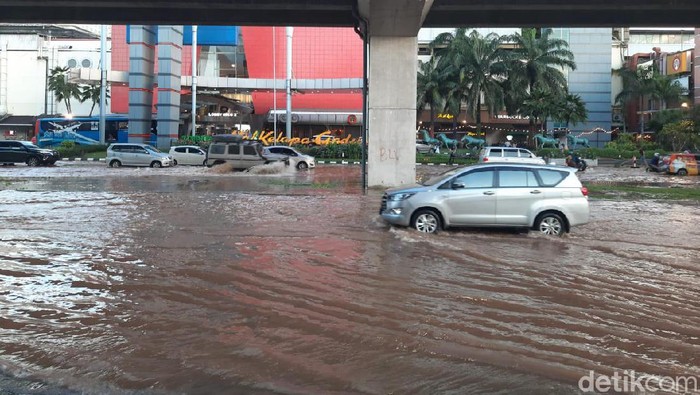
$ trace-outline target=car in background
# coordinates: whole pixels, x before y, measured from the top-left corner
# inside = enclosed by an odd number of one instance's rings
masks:
[[[315,168],[315,158],[312,156],[304,154],[294,148],[287,146],[269,146],[263,148],[263,156],[269,159],[273,159],[282,160],[289,159],[291,165],[295,166],[299,170],[311,168]]]
[[[112,143],[107,150],[106,162],[109,167],[134,166],[149,166],[155,168],[168,167],[173,165],[173,157],[160,151],[156,148],[147,144],[127,143]]]
[[[436,150],[436,146],[425,143],[423,140],[416,140],[416,152],[422,154],[427,154],[434,153]]]
[[[667,171],[669,174],[673,174],[681,176],[692,175],[699,175],[698,169],[698,165],[700,162],[700,154],[696,153],[674,153],[669,156]]]
[[[52,165],[60,159],[60,154],[54,150],[41,148],[28,141],[5,140],[0,142],[0,164],[6,164],[25,163],[29,166]]]
[[[212,141],[208,149],[206,166],[211,167],[223,164],[229,164],[233,170],[247,170],[254,166],[280,161],[289,162],[288,157],[267,157],[263,155],[263,144],[256,140],[244,140],[241,135],[224,134],[212,135]]]
[[[505,163],[516,163],[539,164],[547,164],[543,158],[537,156],[527,149],[512,147],[489,146],[484,148],[480,151],[479,158],[479,163],[490,163],[494,162]]]
[[[195,145],[189,145],[185,146],[175,146],[171,147],[169,153],[173,158],[173,165],[189,165],[202,166],[206,165],[206,151],[200,147]]]
[[[412,227],[421,232],[434,233],[449,227],[511,227],[536,230],[543,234],[560,236],[575,226],[587,223],[589,219],[588,192],[576,175],[576,169],[568,167],[530,164],[486,163],[451,170],[416,186],[390,189],[383,195],[379,212],[382,218],[391,224]]]

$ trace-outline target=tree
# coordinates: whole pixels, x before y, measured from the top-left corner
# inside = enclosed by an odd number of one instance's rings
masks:
[[[445,88],[448,75],[443,68],[438,67],[438,58],[434,56],[427,62],[420,62],[419,66],[417,86],[417,107],[418,111],[422,111],[426,105],[430,107],[430,134],[434,136],[434,131],[435,109],[443,107],[445,102]]]
[[[565,122],[567,129],[571,123],[571,125],[575,125],[579,123],[584,122],[588,119],[588,114],[585,103],[579,95],[566,94],[565,96],[554,103],[554,108],[551,116],[557,121]]]
[[[438,36],[431,45],[435,47],[441,45],[446,47],[441,50],[441,64],[450,80],[447,84],[448,90],[446,105],[456,117],[461,111],[461,103],[465,103],[468,114],[476,121],[477,133],[482,134],[481,109],[484,104],[491,115],[504,107],[504,95],[501,83],[507,76],[507,57],[503,47],[504,39],[495,34],[483,36],[475,30],[468,34],[466,29],[456,29],[454,33],[444,33]]]
[[[80,90],[79,101],[82,103],[86,101],[91,100],[92,104],[89,115],[91,117],[93,112],[96,105],[100,101],[101,97],[101,85],[81,85]],[[108,89],[106,89],[106,98],[109,99],[110,97]]]
[[[670,103],[675,104],[681,102],[686,97],[687,93],[686,89],[682,87],[679,81],[668,75],[662,75],[657,72],[654,72],[649,81],[649,87],[648,91],[651,98],[660,102],[658,108],[659,109],[666,109],[669,102]]]
[[[700,145],[700,134],[696,129],[693,121],[689,120],[684,120],[682,121],[665,125],[658,136],[659,140],[674,151],[680,151],[684,149],[688,149],[697,150]]]
[[[550,93],[543,89],[536,89],[522,102],[520,113],[530,119],[530,124],[535,126],[540,125],[540,131],[542,128],[542,124],[549,114],[554,113],[554,102]],[[532,139],[534,139],[534,131],[531,129],[532,135]]]
[[[512,76],[511,83],[527,83],[527,90],[531,96],[530,101],[542,93],[552,96],[562,96],[566,93],[567,81],[563,70],[567,68],[572,70],[576,69],[573,53],[569,49],[568,43],[564,40],[551,37],[553,33],[553,29],[542,29],[538,36],[538,29],[523,29],[521,33],[517,33],[509,38],[515,44],[510,65]],[[534,128],[533,119],[532,116],[528,139],[531,144],[534,136]],[[536,89],[540,89],[540,94],[532,96]],[[529,111],[523,111],[526,113],[533,109],[531,101]]]
[[[80,100],[81,95],[80,90],[77,84],[66,82],[66,74],[70,68],[66,67],[57,67],[52,70],[48,79],[48,88],[52,91],[57,102],[65,102],[67,112],[72,114],[71,103],[71,99],[74,98]]]

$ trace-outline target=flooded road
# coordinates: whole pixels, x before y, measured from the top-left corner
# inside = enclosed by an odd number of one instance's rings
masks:
[[[576,393],[579,379],[591,370],[606,376],[625,369],[660,376],[700,376],[700,216],[697,204],[656,201],[591,201],[591,222],[558,239],[505,231],[449,231],[431,236],[385,225],[377,215],[381,191],[359,194],[359,168],[352,166],[323,166],[311,171],[264,175],[214,173],[204,168],[144,169],[109,169],[99,165],[72,165],[46,169],[0,168],[0,372],[36,381],[30,393],[166,394],[271,393],[300,394],[475,393]],[[591,182],[637,177],[638,173],[602,168],[580,175]],[[420,167],[420,176],[445,169]]]

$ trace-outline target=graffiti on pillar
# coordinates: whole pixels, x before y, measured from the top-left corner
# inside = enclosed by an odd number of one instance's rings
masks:
[[[398,161],[398,154],[396,149],[390,148],[381,147],[380,150],[380,161],[384,162],[385,161],[389,160]]]

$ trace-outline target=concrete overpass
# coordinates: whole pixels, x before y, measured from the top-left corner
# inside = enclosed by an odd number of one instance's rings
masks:
[[[383,186],[407,184],[415,181],[415,150],[413,142],[416,114],[417,34],[420,27],[543,26],[695,26],[700,12],[700,0],[382,0],[210,0],[206,1],[176,0],[0,0],[0,22],[93,23],[143,25],[140,36],[148,57],[148,49],[154,42],[154,25],[205,25],[352,26],[367,39],[369,54],[367,127],[371,131],[368,136],[368,186]],[[147,86],[153,82],[143,80],[142,99],[134,98],[150,114]],[[171,91],[178,91],[179,83],[171,76],[165,75],[159,86],[173,85]],[[161,37],[181,34],[166,28],[159,33]],[[164,56],[175,56],[176,44],[171,51],[163,50]],[[134,80],[129,86],[137,86]]]
[[[5,22],[45,22],[105,24],[182,24],[312,26],[354,26],[353,10],[369,9],[371,0],[212,0],[206,1],[174,0],[0,0],[0,21]],[[700,2],[695,0],[433,0],[423,24],[424,27],[543,26],[679,26],[696,26],[700,10]],[[390,7],[409,8],[422,1],[403,1],[384,0]]]

